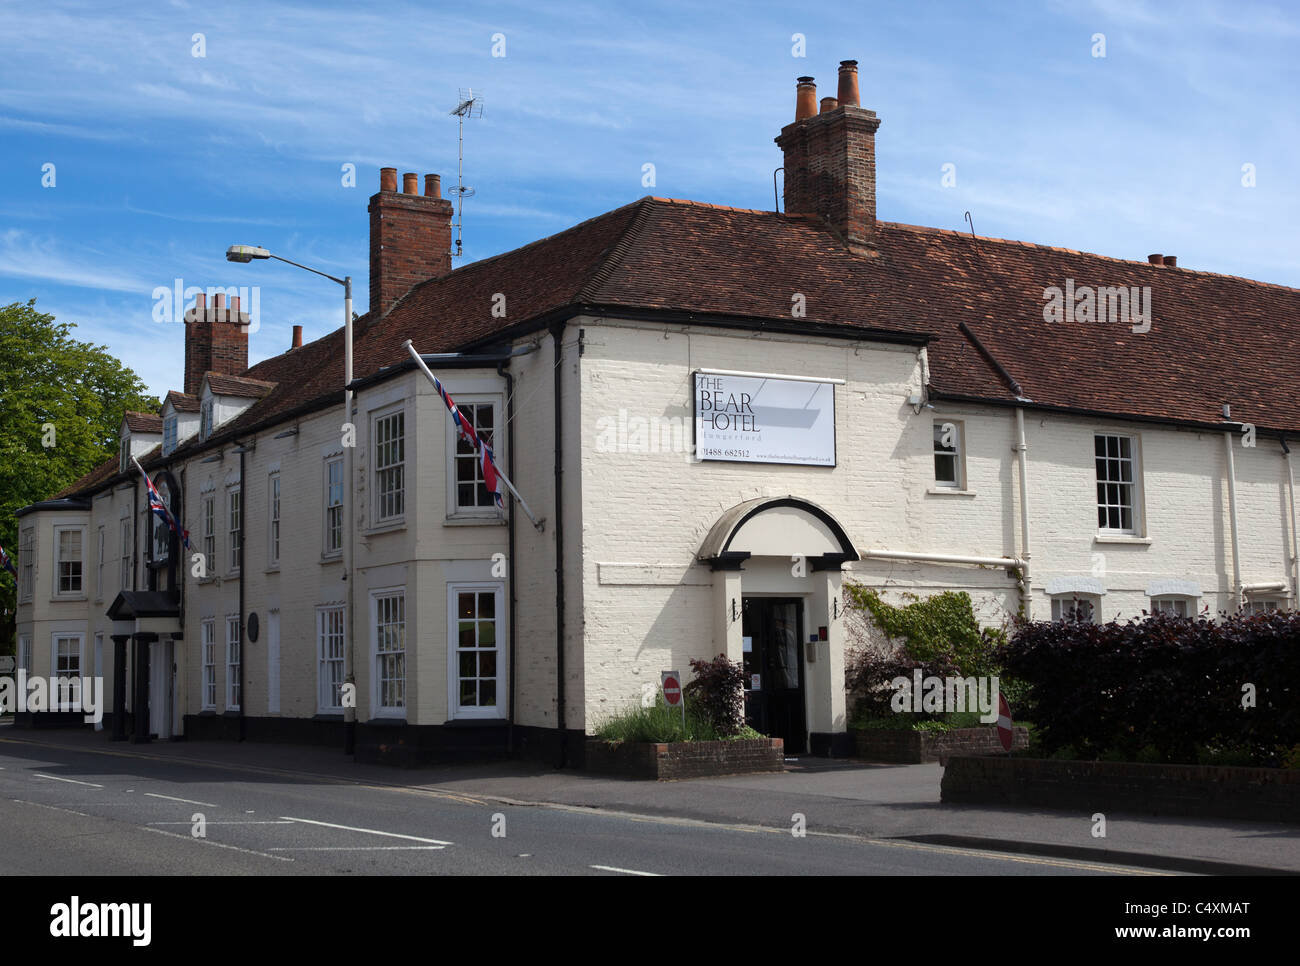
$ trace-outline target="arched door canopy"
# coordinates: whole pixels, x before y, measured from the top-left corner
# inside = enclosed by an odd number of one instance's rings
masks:
[[[710,530],[696,558],[714,570],[739,570],[744,561],[753,556],[805,556],[814,570],[839,569],[845,561],[859,559],[859,554],[840,525],[830,513],[813,503],[793,496],[758,498],[741,503],[725,511]]]

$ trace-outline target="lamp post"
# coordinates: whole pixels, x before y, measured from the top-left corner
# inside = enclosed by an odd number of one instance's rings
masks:
[[[353,378],[352,281],[351,276],[340,278],[276,255],[261,247],[234,245],[227,249],[226,258],[229,262],[246,263],[256,260],[274,259],[329,279],[344,287],[344,423],[340,430],[344,435],[344,463],[346,480],[344,490],[343,579],[345,583],[347,644],[344,650],[344,683],[351,686],[350,700],[344,700],[344,754],[353,754],[355,745],[356,701],[353,649],[353,527],[353,452],[355,440],[355,427],[351,427],[353,404],[352,382]]]

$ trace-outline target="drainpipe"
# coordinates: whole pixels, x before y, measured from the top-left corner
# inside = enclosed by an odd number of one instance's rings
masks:
[[[1242,595],[1243,591],[1240,566],[1240,550],[1235,479],[1235,468],[1233,448],[1234,430],[1226,430],[1223,435],[1226,457],[1226,470],[1228,486],[1233,574],[1234,611],[1239,610],[1242,604]],[[1225,403],[1222,408],[1225,420],[1230,419],[1230,405]]]
[[[246,736],[245,723],[245,708],[247,703],[245,670],[248,648],[247,633],[245,623],[245,585],[248,572],[248,559],[246,537],[246,527],[248,512],[248,482],[246,476],[246,453],[254,444],[240,444],[237,449],[240,463],[240,573],[238,599],[240,638],[239,689],[240,702],[238,710],[238,741],[243,742]]]
[[[354,491],[354,446],[344,446],[344,520],[342,578],[345,582],[345,623],[346,645],[344,649],[344,682],[353,686],[351,707],[344,701],[344,755],[355,755],[356,703],[354,653],[354,603],[353,544],[355,524]],[[352,423],[354,392],[352,388],[353,374],[353,320],[351,275],[345,277],[344,396],[344,427]],[[353,441],[355,444],[355,426],[353,426]]]
[[[508,665],[509,684],[508,703],[507,752],[513,754],[515,750],[516,656],[516,614],[515,551],[516,532],[515,501],[509,499],[508,518],[507,579],[509,584]],[[506,381],[506,400],[505,404],[507,461],[510,479],[515,479],[515,463],[513,421],[513,378],[504,360],[498,363],[497,371]]]
[[[565,323],[561,322],[552,327],[553,348],[554,458],[556,586],[556,691],[557,721],[560,738],[557,768],[564,768],[567,763],[567,724],[565,690],[565,607],[564,562],[563,477],[562,372],[561,367]]]
[[[1297,532],[1297,520],[1295,486],[1295,479],[1291,457],[1291,450],[1285,438],[1281,438],[1281,443],[1287,468],[1290,517],[1290,525],[1292,541],[1292,607],[1300,610],[1300,536]]]
[[[1022,602],[1025,621],[1032,621],[1032,582],[1029,563],[1031,552],[1027,473],[1027,446],[1025,434],[1023,409],[1018,407],[1016,411],[1017,453],[1018,451],[1021,530],[1021,539],[1020,556],[1023,562],[1021,572],[1023,584]]]

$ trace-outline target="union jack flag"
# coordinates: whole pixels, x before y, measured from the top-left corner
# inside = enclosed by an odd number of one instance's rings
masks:
[[[142,474],[147,491],[150,510],[161,520],[166,523],[172,532],[178,535],[185,549],[190,549],[190,543],[188,531],[180,527],[153,484],[137,460],[133,459],[133,461]]]
[[[7,570],[17,579],[18,574],[11,559],[2,546],[0,546],[0,566]]]
[[[486,488],[492,493],[496,506],[501,508],[504,504],[501,478],[496,468],[491,446],[480,438],[475,431],[470,421],[466,419],[438,379],[430,373],[434,386],[447,407],[457,430],[458,436],[470,445],[477,454]]]

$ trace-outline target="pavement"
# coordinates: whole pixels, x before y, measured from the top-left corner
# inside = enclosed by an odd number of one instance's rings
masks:
[[[1074,811],[940,804],[940,765],[890,765],[814,758],[787,761],[787,773],[656,782],[614,778],[517,761],[404,769],[354,763],[336,749],[248,742],[159,742],[143,745],[110,742],[105,733],[75,730],[39,731],[0,728],[0,755],[26,757],[97,756],[129,769],[132,759],[201,770],[238,771],[242,781],[297,779],[303,783],[417,792],[442,798],[510,806],[516,811],[536,807],[561,812],[784,832],[802,823],[810,834],[956,850],[1038,856],[1194,874],[1292,874],[1300,872],[1300,825],[1160,817],[1127,813],[1106,813],[1106,837],[1094,837],[1093,809]]]

